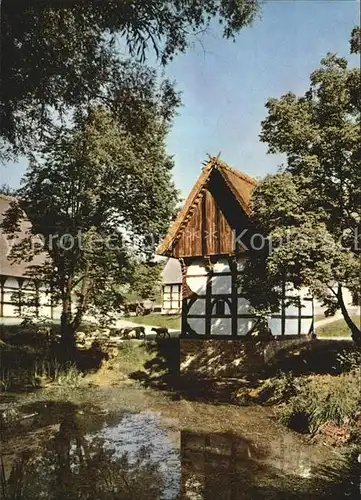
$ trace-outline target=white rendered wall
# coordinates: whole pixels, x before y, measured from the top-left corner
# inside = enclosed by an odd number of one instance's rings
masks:
[[[220,335],[225,336],[232,335],[232,322],[230,305],[232,301],[232,281],[231,270],[227,259],[221,259],[212,265],[212,277],[210,278],[210,272],[204,261],[200,259],[187,267],[186,282],[196,300],[189,307],[187,315],[187,322],[190,328],[199,335],[206,335],[207,315],[206,305],[207,283],[210,279],[210,297],[211,305],[209,305],[211,312],[209,320],[211,335]],[[299,324],[301,328],[300,334],[308,334],[311,330],[313,319],[313,304],[311,300],[304,300],[308,295],[307,288],[300,291],[288,289],[286,295],[294,295],[301,298],[301,316],[311,316],[299,319],[299,307],[290,303],[285,309],[284,313],[285,335],[299,335]],[[237,317],[237,336],[245,336],[255,327],[256,319],[252,314],[249,302],[240,295],[237,299],[237,316],[245,315],[248,317]],[[282,335],[282,318],[269,318],[268,325],[274,335]],[[242,273],[245,262],[245,258],[238,260],[237,267],[238,274]],[[237,295],[242,293],[240,287],[238,287]],[[218,305],[222,312],[220,316]]]

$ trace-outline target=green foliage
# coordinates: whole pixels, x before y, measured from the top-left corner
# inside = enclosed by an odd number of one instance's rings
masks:
[[[8,184],[4,183],[0,186],[0,195],[11,196],[15,196],[16,194],[16,190],[10,187]]]
[[[153,263],[150,264],[140,263],[135,269],[132,278],[131,289],[132,287],[132,292],[144,300],[150,300],[154,301],[159,295],[159,291],[161,286],[161,277],[162,265]]]
[[[116,358],[111,363],[112,370],[117,370],[123,374],[128,375],[135,372],[145,370],[145,364],[151,360],[153,355],[145,342],[139,342],[132,340],[123,342],[119,348],[119,352]]]
[[[351,53],[355,53],[356,54],[361,53],[361,28],[356,26],[353,30],[351,34],[351,38],[350,42],[351,48]]]
[[[361,350],[353,351],[342,351],[338,354],[337,358],[343,370],[348,371],[356,370],[360,370],[361,368]]]
[[[299,379],[293,376],[292,372],[281,372],[276,376],[271,378],[267,378],[260,386],[257,390],[257,394],[260,401],[266,402],[269,404],[274,404],[281,403],[287,401],[292,397],[296,395],[299,388]]]
[[[54,123],[54,116],[61,118],[77,109],[96,103],[110,103],[112,108],[117,109],[117,94],[122,91],[124,80],[120,58],[122,51],[143,63],[152,50],[164,64],[178,52],[185,52],[192,37],[209,28],[211,20],[215,18],[224,25],[223,36],[230,39],[243,27],[251,23],[259,9],[259,1],[235,0],[179,1],[157,0],[152,2],[113,0],[92,1],[88,0],[33,0],[26,2],[15,0],[3,0],[1,7],[1,49],[2,75],[0,117],[0,134],[3,140],[1,151],[4,160],[20,152],[32,152],[32,148],[43,135],[48,133]],[[137,121],[137,110],[133,107],[132,96],[129,96],[127,114]]]
[[[361,260],[360,256],[361,210],[360,104],[361,100],[360,72],[358,68],[349,68],[347,60],[329,53],[321,62],[321,67],[311,74],[309,90],[301,97],[290,92],[278,99],[272,98],[267,102],[268,116],[262,123],[261,141],[268,143],[270,153],[284,153],[287,158],[287,165],[275,175],[269,175],[255,187],[253,198],[253,210],[252,221],[267,240],[266,248],[247,262],[242,283],[245,294],[255,308],[264,313],[277,310],[282,294],[281,283],[287,282],[296,288],[306,287],[332,311],[340,307],[354,339],[361,339],[361,333],[349,316],[343,300],[342,288],[347,286],[355,295],[360,286]]]
[[[340,425],[356,418],[360,410],[360,401],[359,374],[358,369],[338,376],[326,375],[322,375],[313,376],[299,380],[300,384],[296,394],[289,399],[286,404],[282,406],[279,413],[280,419],[283,423],[298,430],[316,432],[322,424],[330,421],[338,425]],[[303,428],[297,428],[301,421]]]
[[[62,337],[73,338],[73,333],[79,326],[85,311],[109,316],[124,302],[118,286],[127,283],[135,283],[142,295],[152,295],[159,270],[146,264],[160,238],[165,232],[174,213],[177,195],[171,176],[172,161],[165,151],[165,138],[170,117],[178,100],[169,101],[169,96],[157,82],[155,73],[131,64],[125,73],[129,80],[135,79],[128,89],[127,99],[132,96],[134,113],[139,105],[138,119],[142,124],[141,128],[130,128],[127,114],[116,120],[105,106],[78,113],[73,126],[59,126],[50,138],[46,139],[26,172],[23,186],[19,191],[19,200],[13,203],[4,220],[3,227],[7,233],[14,234],[26,214],[32,222],[31,234],[13,247],[11,256],[18,260],[30,259],[33,253],[45,250],[51,259],[43,265],[32,269],[34,277],[51,284],[54,298],[62,302]]]
[[[42,359],[36,359],[31,363],[25,363],[19,358],[18,366],[3,366],[0,370],[0,391],[7,391],[28,388],[40,388],[50,384],[55,384],[67,391],[75,388],[79,386],[83,375],[78,369],[74,363],[61,364],[57,359],[51,357],[47,359],[43,357]],[[3,352],[5,357],[7,352]]]

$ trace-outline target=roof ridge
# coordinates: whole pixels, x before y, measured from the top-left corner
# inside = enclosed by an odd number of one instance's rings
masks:
[[[231,167],[225,162],[221,160],[217,159],[215,159],[215,164],[220,167],[230,171],[231,172],[236,175],[243,180],[249,183],[249,184],[256,185],[257,181],[252,177],[248,175],[233,167]]]
[[[164,255],[170,248],[181,236],[183,231],[194,212],[199,198],[203,196],[204,189],[213,169],[218,169],[228,187],[235,197],[241,208],[247,215],[249,212],[249,193],[256,184],[256,180],[246,174],[243,173],[230,167],[218,157],[213,157],[209,156],[209,160],[203,163],[203,167],[192,189],[169,229],[167,234],[160,244],[157,249],[157,254]],[[245,187],[246,193],[239,191],[242,183]],[[233,181],[230,174],[233,174],[238,180],[233,177]]]

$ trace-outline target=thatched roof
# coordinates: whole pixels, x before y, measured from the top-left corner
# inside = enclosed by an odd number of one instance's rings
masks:
[[[35,257],[32,261],[28,262],[23,261],[18,263],[13,263],[9,258],[9,254],[12,246],[20,241],[30,234],[31,223],[27,220],[24,220],[21,224],[21,232],[15,236],[17,237],[12,239],[7,234],[6,235],[1,227],[0,228],[0,275],[19,277],[25,277],[28,275],[27,267],[35,265],[42,265],[45,260],[45,254],[35,256]],[[5,212],[9,209],[11,202],[16,201],[16,198],[10,196],[0,195],[0,226],[4,218]]]
[[[255,179],[229,166],[217,157],[211,157],[205,165],[201,173],[191,191],[178,215],[165,238],[159,246],[157,250],[157,255],[166,255],[179,233],[185,226],[185,224],[203,189],[206,185],[211,174],[215,170],[219,171],[228,187],[233,194],[241,209],[249,216],[251,210],[250,206],[252,190],[256,184]]]

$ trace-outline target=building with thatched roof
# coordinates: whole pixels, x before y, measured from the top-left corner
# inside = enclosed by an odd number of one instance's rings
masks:
[[[46,286],[32,277],[31,268],[34,266],[42,266],[46,258],[44,253],[35,256],[32,260],[28,261],[24,259],[15,261],[10,257],[11,249],[22,240],[30,236],[31,223],[25,219],[20,226],[20,232],[16,234],[16,237],[11,237],[5,233],[1,228],[1,224],[4,218],[5,213],[16,199],[10,196],[0,195],[0,319],[2,323],[12,322],[26,315],[36,315],[52,319],[57,319],[60,314],[59,309],[52,302],[50,291]]]
[[[252,335],[258,328],[258,320],[251,311],[249,303],[243,296],[239,283],[239,278],[248,255],[247,251],[251,246],[252,239],[256,232],[251,223],[250,218],[252,190],[257,183],[253,178],[230,167],[216,157],[211,157],[204,166],[201,173],[178,215],[158,249],[157,254],[178,260],[181,266],[182,282],[181,292],[182,302],[182,335],[201,338],[214,337],[244,337]],[[313,328],[313,301],[306,290],[299,292],[299,305],[288,305],[285,299],[280,311],[269,319],[268,324],[272,335],[289,338],[311,333]],[[164,281],[163,303],[174,305],[169,288]]]

